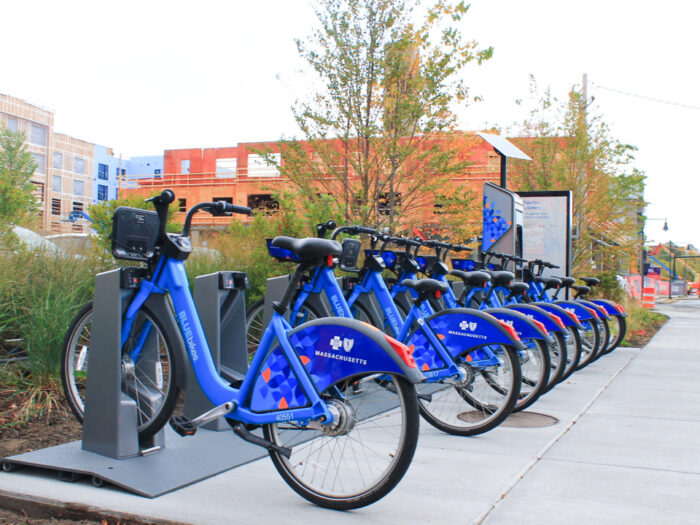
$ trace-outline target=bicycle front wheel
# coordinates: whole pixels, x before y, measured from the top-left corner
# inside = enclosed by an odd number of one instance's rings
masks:
[[[417,444],[419,424],[417,399],[414,387],[404,377],[383,375],[353,376],[331,387],[322,393],[322,397],[337,417],[337,424],[334,428],[312,429],[289,422],[271,424],[264,427],[264,436],[275,444],[292,448],[290,459],[274,451],[269,452],[276,468],[287,484],[301,496],[317,505],[338,510],[356,509],[375,502],[392,490],[404,475],[411,461]]]
[[[83,422],[85,406],[88,358],[92,328],[92,315],[93,305],[91,301],[82,307],[71,323],[63,343],[61,358],[61,380],[65,397],[73,414],[79,422]]]
[[[160,322],[150,311],[143,307],[137,314],[130,333],[122,348],[121,359],[121,390],[136,403],[138,433],[140,438],[150,438],[163,427],[174,408],[179,392],[174,379],[176,375],[176,362],[173,354],[174,348]],[[91,344],[93,304],[88,302],[80,311],[71,324],[63,345],[61,363],[61,376],[63,389],[71,409],[78,420],[83,422],[87,402],[86,389],[88,374],[88,360]]]
[[[453,435],[470,436],[482,434],[498,426],[511,412],[519,396],[521,385],[521,373],[517,355],[512,347],[491,345],[484,349],[478,349],[464,356],[460,362],[465,377],[459,384],[435,382],[417,384],[420,413],[426,421],[439,430]]]

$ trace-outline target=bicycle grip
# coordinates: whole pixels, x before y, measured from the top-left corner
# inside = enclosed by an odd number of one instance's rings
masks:
[[[223,209],[225,213],[232,213],[246,215],[252,215],[252,209],[248,207],[244,206],[235,205],[227,202],[223,202],[224,206]]]

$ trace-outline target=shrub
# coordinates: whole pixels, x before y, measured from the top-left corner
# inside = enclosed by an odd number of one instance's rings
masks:
[[[21,338],[28,357],[27,365],[34,385],[41,385],[50,378],[59,376],[61,346],[71,320],[81,305],[91,299],[94,288],[94,276],[97,270],[92,259],[76,258],[36,251],[21,250],[0,255],[3,271],[0,276],[0,339]]]

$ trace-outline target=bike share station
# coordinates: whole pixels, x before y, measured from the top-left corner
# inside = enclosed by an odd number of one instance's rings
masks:
[[[266,450],[234,437],[231,426],[221,417],[206,424],[193,436],[181,438],[168,425],[146,442],[138,442],[136,403],[122,391],[121,318],[139,285],[142,269],[133,267],[118,269],[98,274],[96,280],[86,395],[87,400],[82,440],[30,452],[2,459],[2,468],[7,472],[24,467],[56,472],[62,481],[75,481],[88,477],[96,487],[109,483],[142,496],[153,498],[267,456]],[[249,286],[246,274],[239,272],[219,272],[196,277],[194,297],[215,365],[223,377],[232,382],[241,379],[248,367],[245,322],[245,290]],[[188,359],[183,371],[189,376],[184,401],[184,413],[193,418],[214,407],[200,390]],[[158,313],[171,308],[165,294],[152,294],[145,304],[158,318],[171,320],[172,325],[163,328],[183,345],[182,336],[171,315]],[[158,352],[158,334],[146,341],[143,352]],[[154,403],[159,400],[159,393],[152,393]],[[159,373],[155,366],[148,372],[154,375]]]

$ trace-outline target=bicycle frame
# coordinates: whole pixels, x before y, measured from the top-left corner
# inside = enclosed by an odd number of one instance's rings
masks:
[[[289,340],[293,329],[280,313],[275,312],[239,388],[229,385],[217,372],[190,292],[183,262],[162,255],[150,280],[144,280],[140,288],[126,312],[122,330],[122,341],[125,342],[132,328],[138,312],[151,294],[169,292],[173,308],[189,359],[202,390],[215,407],[232,401],[234,408],[226,417],[246,423],[260,425],[291,420],[303,422],[324,417],[324,423],[331,423],[334,418],[319,394],[327,386],[342,378],[342,374],[351,368],[351,362],[322,377],[315,377],[316,383],[311,379],[315,357],[298,353],[300,348]],[[420,375],[415,369],[415,374],[407,374],[408,362],[404,368],[385,352],[374,352],[371,357],[359,357],[354,360],[364,362],[363,372],[402,373],[415,383]],[[339,323],[333,331],[334,325],[316,323],[315,327],[308,328],[346,335],[351,332],[353,336],[367,339],[358,341],[358,348],[367,347],[369,352],[376,350],[376,339]],[[275,389],[266,385],[271,374],[280,373],[280,357],[285,360],[292,373],[285,370],[286,382]],[[137,339],[137,347],[132,353],[132,358],[137,358],[146,337],[141,333]],[[271,391],[293,393],[288,400],[284,395],[279,401]],[[143,330],[151,330],[147,325]],[[276,340],[279,344],[272,348]]]

